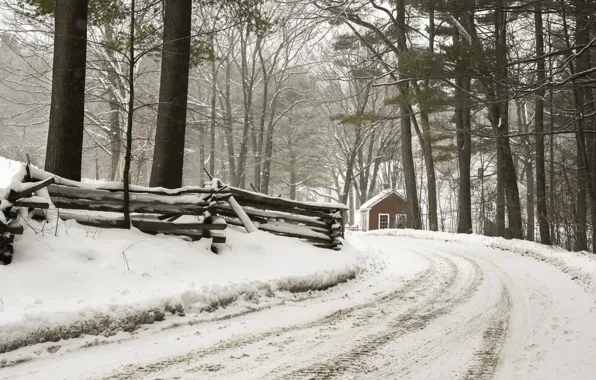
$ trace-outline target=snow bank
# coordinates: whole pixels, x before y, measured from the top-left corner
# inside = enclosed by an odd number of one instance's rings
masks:
[[[403,229],[368,231],[366,234],[381,236],[395,236],[419,239],[434,240],[467,244],[480,244],[492,248],[518,253],[555,266],[568,275],[586,291],[592,294],[596,294],[596,255],[588,252],[570,252],[558,247],[550,247],[534,242],[522,240],[509,240],[497,237],[490,237],[472,234],[473,235]]]
[[[22,184],[22,180],[25,175],[25,171],[23,164],[0,156],[0,200],[2,200],[2,204],[0,205],[0,209],[3,209],[10,205],[6,200],[11,190],[18,191],[25,190],[25,185]]]
[[[147,235],[135,230],[102,230],[82,226],[73,221],[59,222],[58,228],[28,220],[29,226],[22,237],[17,237],[13,264],[0,267],[0,353],[35,343],[85,335],[110,335],[120,331],[133,331],[143,324],[161,320],[172,314],[182,315],[207,313],[224,308],[234,314],[296,298],[295,293],[326,289],[354,278],[360,273],[375,267],[379,262],[376,256],[362,254],[346,243],[341,251],[319,249],[307,243],[262,232],[247,234],[230,226],[226,231],[228,242],[216,256],[209,250],[211,239],[192,243],[173,237]]]

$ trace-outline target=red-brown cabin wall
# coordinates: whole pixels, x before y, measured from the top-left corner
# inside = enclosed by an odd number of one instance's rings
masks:
[[[369,230],[377,230],[379,227],[379,214],[389,214],[390,228],[395,228],[395,214],[408,214],[407,210],[407,206],[405,200],[395,194],[391,194],[380,202],[372,207],[369,213]]]

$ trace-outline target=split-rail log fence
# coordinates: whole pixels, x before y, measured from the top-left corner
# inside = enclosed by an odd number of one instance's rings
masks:
[[[184,236],[193,240],[210,237],[214,243],[226,243],[224,232],[228,224],[244,227],[249,233],[257,229],[278,235],[305,240],[320,248],[339,249],[344,235],[343,223],[346,205],[300,202],[230,187],[217,180],[212,180],[205,187],[189,186],[177,189],[156,188],[131,185],[129,207],[132,225],[142,231],[151,234],[166,234]],[[4,207],[4,213],[9,216],[9,224],[0,223],[0,233],[6,236],[0,240],[0,256],[4,245],[12,252],[12,234],[22,234],[24,228],[16,221],[16,212],[13,207],[27,208],[36,218],[46,218],[46,210],[52,206],[59,210],[58,215],[62,220],[74,220],[83,225],[101,228],[126,228],[123,217],[111,214],[124,212],[124,197],[123,184],[115,182],[78,182],[65,179],[26,164],[23,190],[18,193],[11,191],[6,200],[8,207]],[[177,222],[184,215],[203,217],[191,222]],[[212,248],[216,253],[217,249],[213,244]]]

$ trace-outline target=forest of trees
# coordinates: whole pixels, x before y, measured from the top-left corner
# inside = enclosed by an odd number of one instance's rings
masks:
[[[524,238],[571,249],[595,251],[596,227],[596,0],[390,0],[290,0],[207,0],[1,0],[0,5],[0,155],[25,162],[28,154],[33,164],[70,179],[90,178],[173,188],[205,181],[204,168],[230,185],[302,200],[337,201],[350,205],[349,223],[356,223],[358,206],[387,186],[405,193],[411,215],[407,224],[412,228]]]

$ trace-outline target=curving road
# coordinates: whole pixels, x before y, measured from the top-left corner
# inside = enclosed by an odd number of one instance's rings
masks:
[[[584,291],[555,267],[531,258],[480,246],[390,237],[367,236],[358,238],[353,242],[363,250],[376,250],[384,256],[388,264],[380,273],[364,280],[345,285],[318,298],[286,305],[223,321],[177,328],[113,344],[65,353],[0,370],[0,379],[19,378],[44,379],[262,379],[271,380],[314,379],[538,379],[596,379],[596,314],[592,314],[595,298]]]

